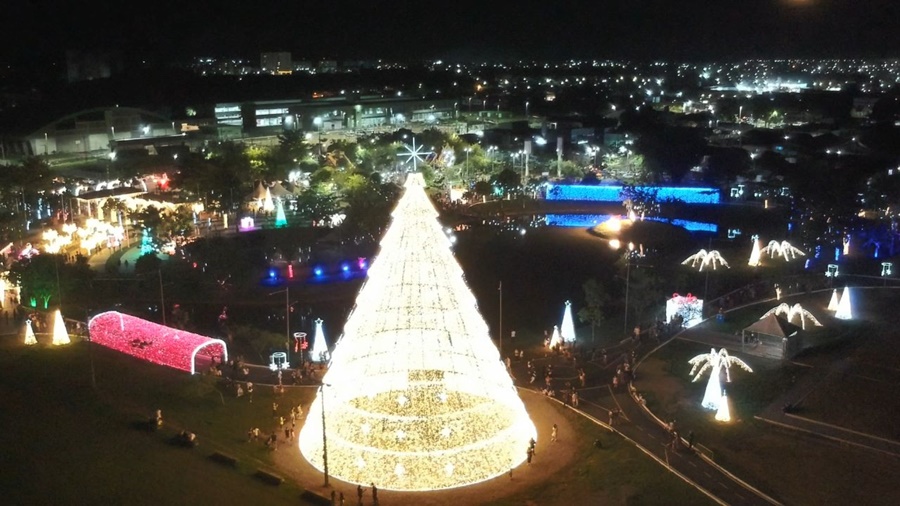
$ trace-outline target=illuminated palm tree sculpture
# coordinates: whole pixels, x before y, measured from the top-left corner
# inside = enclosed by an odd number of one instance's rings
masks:
[[[722,390],[720,377],[723,369],[726,377],[726,382],[731,382],[729,370],[732,365],[737,365],[749,372],[754,372],[747,364],[741,360],[728,354],[727,350],[723,348],[717,351],[713,349],[708,353],[695,356],[688,362],[693,366],[690,375],[694,377],[693,382],[698,381],[706,371],[711,371],[702,403],[702,407],[712,410],[718,410],[720,400],[722,396]]]
[[[730,267],[727,262],[717,250],[707,251],[704,248],[695,253],[682,262],[683,265],[690,263],[692,268],[696,268],[699,264],[699,271],[703,271],[704,267],[711,266],[713,270],[716,270],[717,266],[721,265],[729,269]]]
[[[787,241],[783,241],[780,243],[777,241],[771,240],[765,249],[767,254],[772,258],[778,256],[782,256],[786,262],[797,258],[797,256],[805,256],[805,253],[792,245]]]
[[[771,314],[780,315],[784,316],[789,322],[793,322],[795,317],[799,317],[800,319],[802,329],[805,330],[805,326],[806,320],[810,320],[815,326],[823,326],[809,311],[805,309],[798,303],[793,306],[791,306],[785,302],[766,312],[760,319],[762,319]]]

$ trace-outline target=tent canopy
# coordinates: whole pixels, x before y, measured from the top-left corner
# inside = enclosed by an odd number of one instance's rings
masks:
[[[780,338],[785,338],[793,336],[801,329],[797,326],[792,324],[783,318],[771,313],[742,330],[745,332],[753,332],[760,334],[774,336]]]

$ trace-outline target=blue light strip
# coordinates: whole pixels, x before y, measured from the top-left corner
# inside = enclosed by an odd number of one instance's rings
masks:
[[[551,185],[547,186],[546,200],[553,201],[584,201],[607,202],[620,202],[624,200],[621,193],[625,187],[620,185]],[[675,200],[690,204],[720,204],[720,190],[710,187],[668,187],[644,186],[635,188],[642,191],[656,192],[658,201]]]

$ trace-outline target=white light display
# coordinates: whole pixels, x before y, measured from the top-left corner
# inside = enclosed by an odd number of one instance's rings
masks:
[[[270,213],[274,211],[275,209],[274,203],[269,188],[266,188],[265,196],[262,203],[262,208],[264,212]]]
[[[54,345],[66,345],[71,343],[70,339],[62,316],[60,310],[55,310],[52,343]]]
[[[559,330],[558,326],[554,326],[549,345],[551,349],[557,346],[562,345],[563,341],[561,334]]]
[[[750,257],[748,263],[749,266],[756,267],[760,265],[761,250],[760,245],[759,237],[755,235],[752,237],[753,245]]]
[[[797,258],[797,256],[805,256],[805,253],[792,245],[787,241],[780,242],[773,240],[769,242],[766,248],[766,253],[772,258],[778,256],[782,256],[786,262]]]
[[[722,348],[717,352],[714,348],[708,353],[695,356],[688,362],[693,366],[689,375],[694,376],[693,382],[699,380],[706,371],[710,369],[710,374],[702,403],[702,407],[712,410],[718,410],[722,396],[722,391],[720,377],[724,368],[727,383],[731,381],[729,371],[731,366],[736,364],[748,372],[753,372],[751,368],[744,362],[736,357],[730,356],[726,349]]]
[[[727,396],[725,392],[722,392],[719,402],[717,411],[715,416],[715,420],[721,422],[730,422],[731,418],[729,404]]]
[[[835,315],[835,318],[845,320],[849,320],[853,319],[853,315],[850,292],[848,287],[845,286],[842,293]]]
[[[504,474],[524,461],[529,440],[536,437],[535,429],[489,334],[489,329],[451,251],[449,242],[437,221],[437,213],[425,193],[421,174],[412,174],[407,181],[405,193],[393,213],[393,221],[381,242],[381,249],[332,354],[331,365],[308,412],[325,415],[308,417],[298,439],[301,453],[315,467],[324,471],[326,460],[329,474],[351,483],[376,484],[379,488],[401,490],[431,490],[465,486]]]
[[[839,301],[840,299],[836,288],[833,292],[826,310],[833,311],[837,311],[839,307]]]
[[[574,343],[576,339],[571,306],[571,301],[566,301],[563,319],[560,329],[560,334],[564,343]]]
[[[699,264],[699,271],[703,271],[704,267],[711,266],[713,270],[716,270],[718,265],[721,265],[729,269],[730,267],[718,250],[707,251],[702,249],[690,256],[681,263],[684,265],[690,263],[692,268],[696,268]]]
[[[27,319],[25,323],[25,331],[24,344],[29,346],[37,344],[37,341],[33,329],[31,320]]]
[[[323,320],[319,319],[315,319],[315,326],[312,350],[310,352],[310,360],[318,362],[326,362],[329,357],[329,351],[323,328]]]
[[[680,316],[682,320],[682,325],[686,328],[690,328],[702,322],[703,310],[704,301],[696,297],[689,293],[685,296],[681,296],[676,293],[666,302],[666,323],[671,323],[676,316]]]
[[[802,329],[805,330],[805,324],[807,320],[811,321],[815,326],[823,326],[809,311],[805,309],[798,303],[793,306],[791,306],[785,302],[766,312],[760,319],[762,319],[774,313],[776,315],[783,315],[789,322],[793,322],[795,317],[799,317]]]

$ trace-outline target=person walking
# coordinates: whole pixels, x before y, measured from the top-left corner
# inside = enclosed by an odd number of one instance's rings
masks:
[[[553,424],[551,434],[551,440],[552,442],[556,442],[559,440],[557,439],[558,433],[558,428],[557,424]]]
[[[358,501],[358,505],[361,506],[363,505],[363,499],[364,491],[360,484],[359,486],[358,484],[357,491]]]
[[[530,465],[534,455],[534,452],[532,448],[530,446],[527,450],[527,464]]]
[[[373,500],[373,505],[378,506],[379,502],[378,501],[377,493],[377,489],[374,483],[371,483],[371,487]]]

